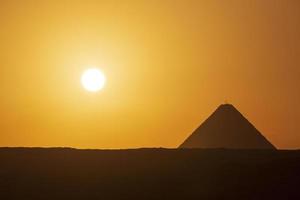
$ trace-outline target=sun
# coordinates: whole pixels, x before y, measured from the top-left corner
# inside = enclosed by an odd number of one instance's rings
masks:
[[[81,77],[81,83],[84,88],[88,91],[91,92],[95,92],[100,91],[104,87],[106,82],[106,78],[104,74],[100,69],[96,68],[90,68],[83,72],[83,73]]]

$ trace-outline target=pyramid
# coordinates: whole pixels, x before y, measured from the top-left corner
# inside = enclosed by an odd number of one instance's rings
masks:
[[[219,106],[215,112],[183,142],[178,148],[216,148],[239,149],[277,149],[243,116],[232,104],[224,104]]]

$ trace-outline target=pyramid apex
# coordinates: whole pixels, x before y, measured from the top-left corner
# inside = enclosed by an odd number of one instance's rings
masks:
[[[221,108],[228,108],[230,107],[233,108],[231,107],[235,108],[233,104],[225,103],[226,104],[222,104],[218,107]]]
[[[225,103],[226,104],[222,104],[215,110],[220,112],[221,111],[229,111],[227,110],[231,111],[230,110],[234,111],[232,110],[237,111],[238,111],[234,105],[233,104]]]

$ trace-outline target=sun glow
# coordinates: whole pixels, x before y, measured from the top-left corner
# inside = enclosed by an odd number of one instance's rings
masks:
[[[106,78],[103,72],[100,70],[96,68],[90,68],[92,69],[87,69],[83,74],[81,78],[81,82],[83,86],[87,91],[94,92],[100,91],[104,87],[106,82]]]

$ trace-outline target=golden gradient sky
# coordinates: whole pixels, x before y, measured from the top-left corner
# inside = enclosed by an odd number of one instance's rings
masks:
[[[1,0],[0,5],[0,141],[0,146],[68,146],[80,148],[125,148],[148,147],[176,147],[225,100],[233,104],[275,145],[280,148],[300,148],[300,0],[252,0],[206,1],[194,0],[112,1],[47,0],[49,1]],[[90,66],[97,66],[104,71],[108,79],[105,89],[98,93],[92,94],[84,90],[80,84],[81,73]]]

